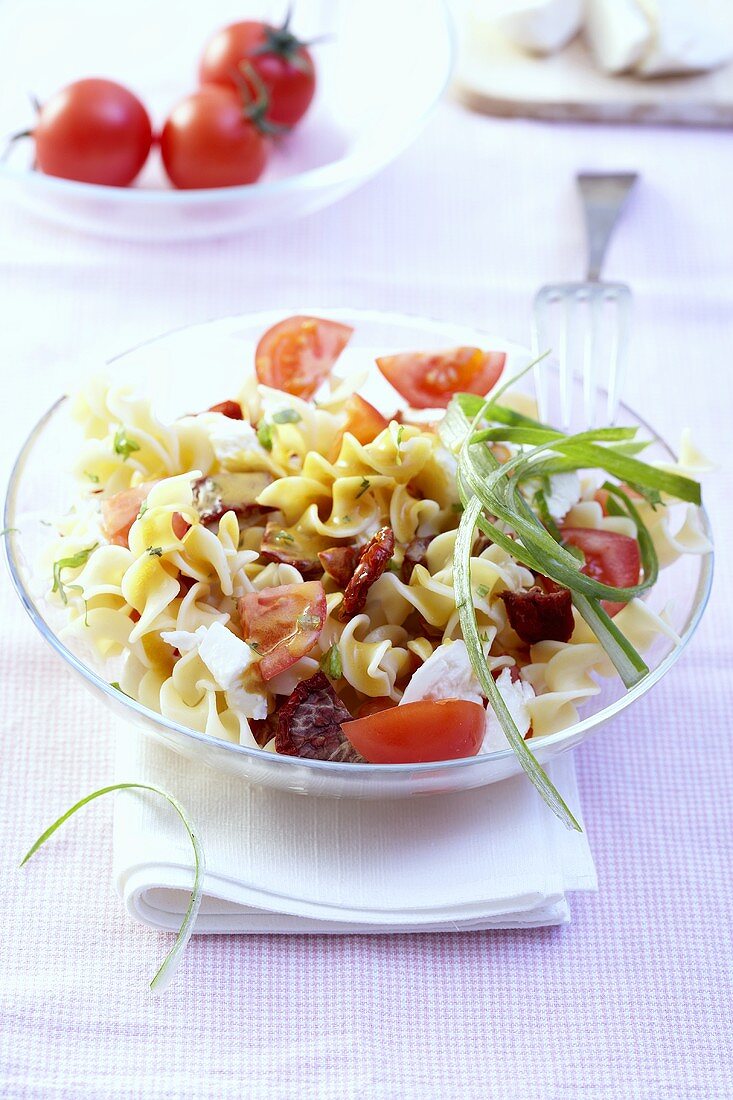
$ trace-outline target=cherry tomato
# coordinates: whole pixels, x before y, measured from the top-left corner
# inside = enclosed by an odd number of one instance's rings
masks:
[[[583,552],[585,559],[582,572],[605,584],[617,587],[630,587],[638,583],[641,566],[640,550],[637,540],[628,536],[615,532],[590,528],[564,527],[561,532],[564,543],[577,547]],[[625,602],[609,601],[603,600],[602,604],[609,615],[614,615],[625,606]]]
[[[485,395],[498,380],[504,367],[506,357],[504,352],[485,352],[475,347],[460,347],[442,352],[402,353],[377,359],[377,364],[382,373],[402,397],[414,408],[433,408],[446,407],[454,393],[463,392]]]
[[[235,23],[218,31],[205,47],[200,63],[199,75],[201,84],[211,83],[240,86],[244,73],[244,65],[248,62],[256,71],[268,91],[270,100],[266,118],[274,124],[290,127],[302,118],[313,99],[316,83],[315,65],[308,49],[289,29],[289,17],[279,29],[263,22],[247,21]]]
[[[143,105],[131,91],[112,81],[94,78],[80,80],[63,88],[41,106],[33,132],[37,168],[45,174],[90,183],[121,187],[129,185],[138,174],[147,159],[152,143],[152,130],[149,117]]]
[[[182,100],[173,110],[166,121],[160,137],[161,153],[166,173],[175,187],[182,189],[217,188],[253,183],[260,177],[267,161],[268,142],[260,130],[255,117],[250,117],[242,95],[230,88],[211,85],[202,88]]]
[[[342,729],[353,746],[368,762],[378,764],[415,763],[456,759],[477,755],[484,737],[486,717],[483,707],[477,703],[456,699],[448,699],[404,704],[342,724]]]
[[[255,354],[255,367],[259,383],[287,392],[304,399],[311,399],[321,384],[329,376],[336,361],[354,331],[350,326],[313,317],[298,315],[286,319],[267,330],[259,341]]]
[[[123,490],[106,499],[101,501],[102,528],[107,540],[114,544],[127,547],[130,528],[137,517],[143,503],[156,482],[143,483],[136,487]]]
[[[258,667],[264,680],[268,680],[290,667],[315,647],[325,621],[327,612],[325,593],[321,581],[311,581],[300,584],[281,585],[249,593],[239,599],[238,608],[245,640],[262,656]]]
[[[343,429],[336,434],[330,448],[329,456],[331,461],[335,461],[338,456],[345,432],[349,432],[363,445],[370,443],[389,425],[389,421],[373,406],[357,394],[352,394],[345,402],[344,408],[347,415],[347,419]]]

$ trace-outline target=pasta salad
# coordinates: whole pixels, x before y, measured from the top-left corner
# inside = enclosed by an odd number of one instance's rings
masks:
[[[557,812],[567,812],[526,743],[575,724],[584,701],[600,691],[599,678],[620,675],[629,687],[647,673],[643,655],[659,634],[674,635],[669,623],[644,601],[660,569],[684,553],[705,554],[710,548],[698,516],[700,485],[680,470],[644,463],[635,428],[604,428],[568,437],[539,422],[530,401],[502,384],[504,354],[475,348],[397,354],[376,360],[403,407],[379,411],[332,371],[351,334],[350,327],[318,318],[294,316],[267,330],[257,348],[254,367],[236,397],[164,424],[143,396],[118,383],[96,378],[74,400],[74,411],[86,434],[76,464],[80,491],[47,558],[51,598],[69,615],[64,634],[89,642],[115,672],[113,687],[169,719],[216,738],[289,756],[354,763],[409,763],[462,758],[510,746]],[[670,522],[670,502],[687,506],[682,524]],[[690,443],[681,465],[695,464]]]

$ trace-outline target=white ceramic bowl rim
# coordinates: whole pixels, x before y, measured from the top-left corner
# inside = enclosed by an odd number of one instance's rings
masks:
[[[41,616],[24,584],[15,550],[15,502],[25,464],[42,429],[69,398],[64,395],[54,403],[35,425],[22,447],[11,471],[4,507],[5,555],[13,585],[27,613],[47,643],[82,677],[117,704],[122,700],[125,706],[145,719],[203,745],[213,744],[245,757],[271,761],[273,753],[216,738],[179,724],[119,693],[111,684],[68,649]],[[608,706],[571,726],[527,744],[530,749],[550,747],[575,738],[614,717],[643,695],[673,667],[697,628],[708,601],[712,584],[714,556],[712,552],[703,557],[691,612],[680,636],[680,643],[640,682]],[[298,765],[326,774],[355,774],[355,768],[361,776],[403,773],[411,776],[422,772],[441,773],[506,759],[513,755],[513,749],[507,748],[456,760],[403,764],[359,764],[297,758]],[[381,311],[335,308],[303,307],[302,312],[339,319],[362,319],[366,321],[419,322],[425,329],[466,342],[475,339],[477,330],[412,315]],[[282,311],[265,311],[246,315],[246,322],[268,324],[282,316]],[[190,326],[186,325],[151,338],[113,357],[110,362],[117,361],[133,351]],[[713,541],[709,518],[703,506],[700,511],[705,534]],[[657,432],[637,414],[632,414],[651,436],[664,442]]]

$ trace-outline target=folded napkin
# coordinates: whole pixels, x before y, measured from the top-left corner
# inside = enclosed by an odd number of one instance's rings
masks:
[[[595,869],[585,834],[571,833],[553,816],[523,776],[469,792],[386,801],[340,800],[310,797],[257,787],[199,765],[125,727],[118,736],[117,780],[153,783],[175,795],[193,818],[206,853],[205,895],[194,931],[200,933],[266,932],[341,933],[529,927],[566,923],[570,918],[567,891],[596,889]],[[162,798],[146,791],[117,794],[114,830],[114,879],[129,914],[155,928],[177,929],[188,904],[193,876],[191,844],[176,814]],[[573,758],[567,753],[550,766],[552,777],[577,816],[578,798]]]

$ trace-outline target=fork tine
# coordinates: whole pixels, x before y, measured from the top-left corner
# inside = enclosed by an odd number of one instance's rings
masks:
[[[596,387],[597,361],[599,350],[599,341],[603,300],[600,294],[594,288],[589,293],[587,322],[585,327],[583,353],[583,398],[585,425],[589,428],[595,427],[597,402]]]
[[[627,368],[631,317],[631,294],[627,286],[618,285],[613,288],[613,297],[606,291],[607,300],[615,302],[616,311],[615,322],[612,326],[609,370],[607,392],[607,417],[609,424],[615,424]]]
[[[560,317],[560,325],[557,346],[557,355],[559,366],[559,386],[561,430],[568,433],[572,419],[573,395],[573,365],[570,359],[569,350],[569,333],[574,330],[571,324],[571,314],[577,315],[576,307],[572,296],[565,294],[561,300]]]

